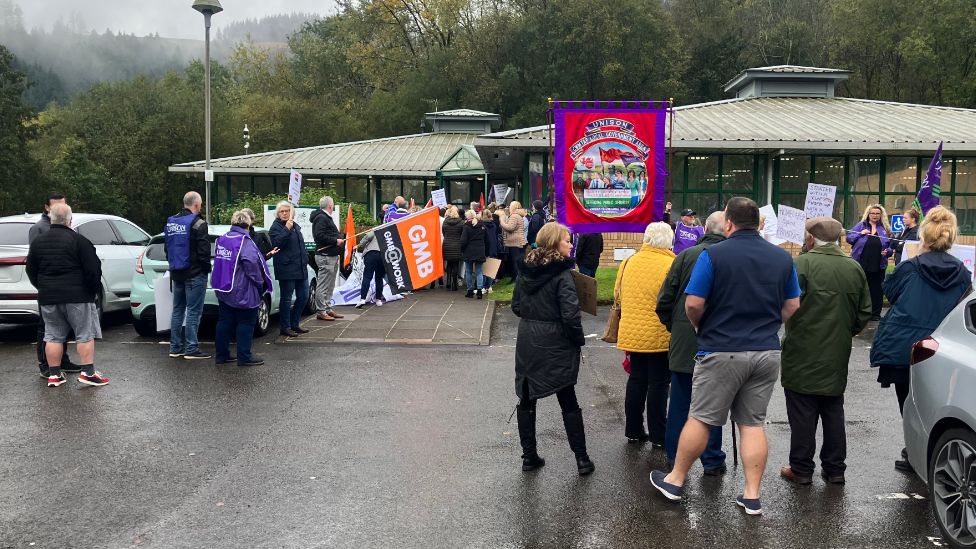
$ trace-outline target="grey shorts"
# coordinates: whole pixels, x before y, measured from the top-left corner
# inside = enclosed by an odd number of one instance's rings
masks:
[[[733,422],[747,426],[758,426],[764,423],[769,402],[780,371],[780,350],[772,351],[716,352],[697,359],[693,376],[691,402],[689,415],[708,425],[723,426],[731,415]]]
[[[69,304],[40,305],[41,316],[45,326],[44,342],[52,342],[65,343],[68,339],[70,332],[74,332],[76,342],[82,343],[101,338],[102,334],[97,309],[95,303],[67,303]]]

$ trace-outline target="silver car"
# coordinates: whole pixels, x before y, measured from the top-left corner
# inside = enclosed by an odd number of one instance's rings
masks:
[[[138,257],[151,238],[144,230],[126,219],[112,215],[75,213],[72,217],[73,228],[91,241],[102,264],[102,289],[96,302],[100,312],[129,309],[132,276]],[[40,214],[25,214],[0,218],[0,323],[35,323],[39,317],[36,288],[30,283],[25,271],[29,245],[28,238],[30,227],[40,219]]]
[[[976,547],[976,401],[973,397],[976,393],[976,298],[970,297],[961,302],[944,320],[931,336],[914,344],[912,354],[910,398],[905,401],[903,425],[908,456],[917,473],[928,486],[934,514],[945,539],[954,547]]]

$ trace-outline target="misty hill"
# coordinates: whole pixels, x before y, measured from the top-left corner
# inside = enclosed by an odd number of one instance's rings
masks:
[[[282,43],[286,41],[287,37],[300,30],[305,23],[319,19],[318,15],[310,14],[295,13],[293,14],[282,14],[265,17],[258,19],[246,19],[219,26],[215,33],[215,40],[222,42],[229,42],[233,44],[248,40],[258,43]]]

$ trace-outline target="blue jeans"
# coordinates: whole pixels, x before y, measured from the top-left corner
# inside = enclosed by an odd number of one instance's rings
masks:
[[[281,294],[279,306],[279,314],[280,330],[299,327],[302,313],[307,303],[309,296],[308,279],[278,280]]]
[[[578,265],[578,271],[582,274],[595,278],[596,272],[597,269],[595,267],[591,269],[592,268],[581,266],[583,265]]]
[[[691,400],[692,386],[692,374],[671,372],[671,389],[665,437],[665,449],[668,460],[674,462],[676,455],[680,434],[688,418]],[[706,448],[700,459],[704,469],[713,469],[718,468],[725,464],[726,455],[722,448],[722,427],[712,427]]]
[[[176,353],[180,352],[193,353],[199,350],[198,333],[205,299],[207,284],[207,274],[203,273],[184,281],[172,281],[173,301],[173,310],[171,318],[171,328],[170,353]],[[184,317],[186,322],[185,329],[185,348],[184,345]]]
[[[483,289],[482,262],[469,261],[465,261],[465,271],[464,275],[465,279],[465,284],[468,290]]]
[[[258,316],[259,308],[249,309],[241,309],[230,306],[220,301],[218,307],[218,321],[216,327],[215,343],[216,347],[215,358],[217,362],[226,362],[230,355],[229,347],[232,335],[236,334],[237,346],[236,350],[237,362],[246,362],[252,359],[251,349],[254,331]]]
[[[382,300],[384,295],[383,283],[386,272],[381,253],[378,251],[373,250],[368,252],[363,256],[364,264],[360,296],[360,300],[365,300],[368,293],[371,281],[375,283],[375,291],[374,300]]]

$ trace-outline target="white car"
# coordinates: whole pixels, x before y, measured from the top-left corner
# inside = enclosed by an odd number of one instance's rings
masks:
[[[98,214],[74,213],[73,218],[73,228],[91,241],[102,264],[102,290],[99,294],[96,304],[101,311],[129,310],[132,276],[139,255],[150,240],[150,235],[132,222],[117,216]],[[39,317],[36,288],[30,283],[25,270],[29,247],[28,238],[30,227],[40,219],[40,214],[26,214],[0,218],[0,323],[35,323]]]

